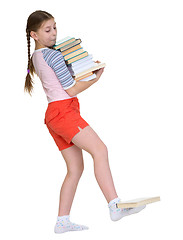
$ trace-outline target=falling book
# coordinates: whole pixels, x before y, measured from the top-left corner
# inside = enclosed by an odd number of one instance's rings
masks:
[[[75,75],[74,74],[75,78],[78,78],[90,72],[96,71],[97,70],[101,68],[103,68],[107,65],[104,63],[99,63],[94,66],[86,70]]]
[[[118,203],[117,202],[117,207],[120,208],[132,208],[141,206],[145,205],[159,201],[160,201],[160,197],[153,197],[151,198],[143,198],[137,199],[126,201],[122,201]]]

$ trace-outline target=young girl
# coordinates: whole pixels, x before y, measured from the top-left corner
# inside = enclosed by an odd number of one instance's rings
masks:
[[[72,77],[66,65],[63,57],[60,51],[53,50],[53,46],[56,42],[57,31],[56,27],[56,23],[52,15],[44,11],[35,11],[28,17],[26,30],[28,47],[28,63],[27,74],[25,84],[25,90],[31,94],[33,87],[33,82],[31,76],[35,73],[39,76],[48,101],[48,107],[45,114],[45,123],[49,131],[62,154],[67,166],[67,173],[61,188],[58,216],[54,231],[57,233],[62,233],[68,231],[74,231],[88,229],[86,226],[74,224],[70,220],[70,211],[78,183],[84,168],[82,150],[84,150],[91,154],[94,162],[94,171],[96,179],[103,194],[108,204],[111,220],[116,221],[127,215],[141,211],[145,206],[137,208],[125,209],[118,209],[117,204],[120,200],[116,192],[113,181],[109,165],[107,148],[96,133],[80,115],[80,110],[77,95],[88,88],[99,80],[104,70],[105,69],[95,70],[96,78],[87,82],[83,81],[76,82]],[[30,49],[30,36],[35,40],[35,50],[31,58]]]

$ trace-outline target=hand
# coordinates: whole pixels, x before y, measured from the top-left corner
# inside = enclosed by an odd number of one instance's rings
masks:
[[[92,72],[95,74],[96,74],[96,80],[98,81],[104,71],[104,67],[102,68],[101,68],[95,71]],[[99,63],[101,62],[97,60],[97,61],[94,62]]]

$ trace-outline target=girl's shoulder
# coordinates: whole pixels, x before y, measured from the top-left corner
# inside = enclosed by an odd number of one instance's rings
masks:
[[[53,68],[53,67],[59,63],[63,64],[64,60],[64,58],[61,52],[60,51],[49,48],[44,48],[36,50],[35,50],[33,54],[33,59],[34,63],[36,61],[40,61],[40,59],[43,59],[48,65],[49,66]]]
[[[48,53],[49,54],[50,53],[58,55],[62,55],[60,51],[59,50],[51,49],[53,48],[49,48],[45,47],[47,48],[42,48],[35,50],[34,49],[34,53],[40,52],[44,53]]]
[[[62,53],[60,51],[53,49],[49,48],[45,48],[41,50],[43,51],[42,52],[44,56],[54,57],[53,58],[60,56],[63,57]]]
[[[57,50],[49,48],[41,48],[43,49],[38,49],[40,50],[36,53],[38,53],[37,58],[43,58],[46,63],[51,67],[53,67],[59,63],[63,64],[64,60],[64,58],[61,52]],[[42,53],[41,54],[41,55],[38,54]]]

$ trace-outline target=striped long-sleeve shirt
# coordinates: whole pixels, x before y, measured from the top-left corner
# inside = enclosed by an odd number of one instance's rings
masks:
[[[68,92],[64,91],[70,88],[75,85],[75,81],[72,77],[66,65],[63,57],[61,53],[61,52],[47,48],[43,48],[41,49],[35,50],[32,57],[33,63],[35,70],[41,81],[48,100],[48,102],[50,102],[67,99],[72,98],[66,93]]]

